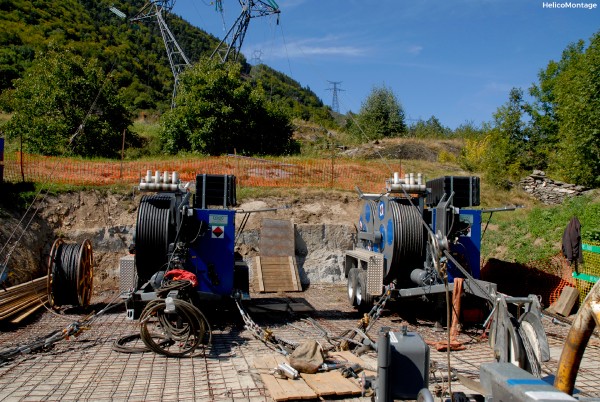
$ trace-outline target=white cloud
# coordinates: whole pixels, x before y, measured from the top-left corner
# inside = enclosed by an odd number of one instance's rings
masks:
[[[423,49],[424,49],[423,46],[417,45],[412,45],[408,47],[407,51],[412,54],[416,55],[420,54]]]
[[[284,44],[278,44],[274,46],[273,43],[267,44],[257,44],[252,48],[263,48],[270,49],[267,53],[266,58],[297,58],[313,56],[361,57],[367,55],[367,49],[355,46],[346,45],[339,40],[339,38],[331,36],[316,38],[309,38],[287,42]]]

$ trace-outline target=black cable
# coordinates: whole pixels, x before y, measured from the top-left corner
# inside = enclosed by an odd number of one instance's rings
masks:
[[[55,259],[54,259],[51,271],[52,279],[52,297],[54,306],[73,305],[80,305],[79,300],[77,276],[81,263],[79,258],[82,246],[76,243],[69,244],[65,243],[61,243],[58,247]]]
[[[138,212],[138,217],[136,225],[136,229],[135,250],[136,248],[135,260],[136,270],[141,282],[145,282],[150,279],[153,274],[161,269],[168,261],[168,248],[172,235],[172,226],[170,222],[171,214],[170,208],[173,197],[173,194],[158,194],[156,195],[147,195],[142,198]]]
[[[141,339],[141,335],[138,333],[132,334],[124,336],[115,340],[112,347],[113,350],[120,353],[126,353],[131,354],[148,352],[150,350],[146,346],[142,347],[138,347],[124,346],[128,343]]]

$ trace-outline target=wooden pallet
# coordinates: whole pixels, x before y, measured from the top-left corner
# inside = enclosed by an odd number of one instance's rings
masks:
[[[301,373],[299,378],[295,380],[278,378],[271,374],[272,369],[276,368],[279,363],[287,362],[285,357],[278,355],[272,355],[256,358],[254,361],[254,366],[260,373],[261,379],[268,390],[272,398],[276,401],[281,401],[305,399],[312,399],[329,396],[356,396],[361,394],[361,388],[356,382],[348,378],[344,378],[338,370],[313,374],[307,374]],[[354,360],[343,358],[347,355],[336,355],[332,358],[337,358],[342,357],[343,360],[354,361]],[[357,362],[361,362],[360,358],[354,356]]]
[[[301,376],[306,383],[319,397],[326,396],[352,396],[361,395],[361,388],[351,380],[343,377],[338,370],[333,371],[311,374],[302,373]]]
[[[258,291],[263,292],[296,291],[302,291],[302,287],[297,268],[295,258],[291,256],[284,257],[268,256],[256,256],[254,265]]]
[[[277,355],[272,356],[266,356],[255,358],[254,363],[255,368],[260,371],[261,380],[269,392],[272,398],[276,401],[282,401],[308,399],[315,399],[319,396],[308,386],[304,380],[300,378],[295,380],[275,377],[270,371],[276,368],[279,363],[287,362],[283,356]]]

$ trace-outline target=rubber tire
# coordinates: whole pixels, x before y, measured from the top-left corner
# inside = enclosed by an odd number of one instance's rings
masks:
[[[357,305],[356,294],[356,290],[358,282],[358,273],[359,273],[357,268],[351,268],[348,273],[347,284],[347,290],[348,300],[351,306],[356,307]]]
[[[367,287],[367,272],[363,270],[358,273],[358,281],[356,289],[356,305],[359,311],[363,313],[369,312],[373,306],[374,298],[372,295],[368,295],[366,291]]]

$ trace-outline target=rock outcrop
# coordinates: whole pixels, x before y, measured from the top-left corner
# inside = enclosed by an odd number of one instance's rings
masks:
[[[521,187],[527,192],[545,204],[551,205],[554,204],[560,204],[568,197],[572,197],[581,195],[588,189],[583,186],[553,180],[547,177],[543,171],[539,170],[534,170],[532,174],[526,177],[520,181]]]

